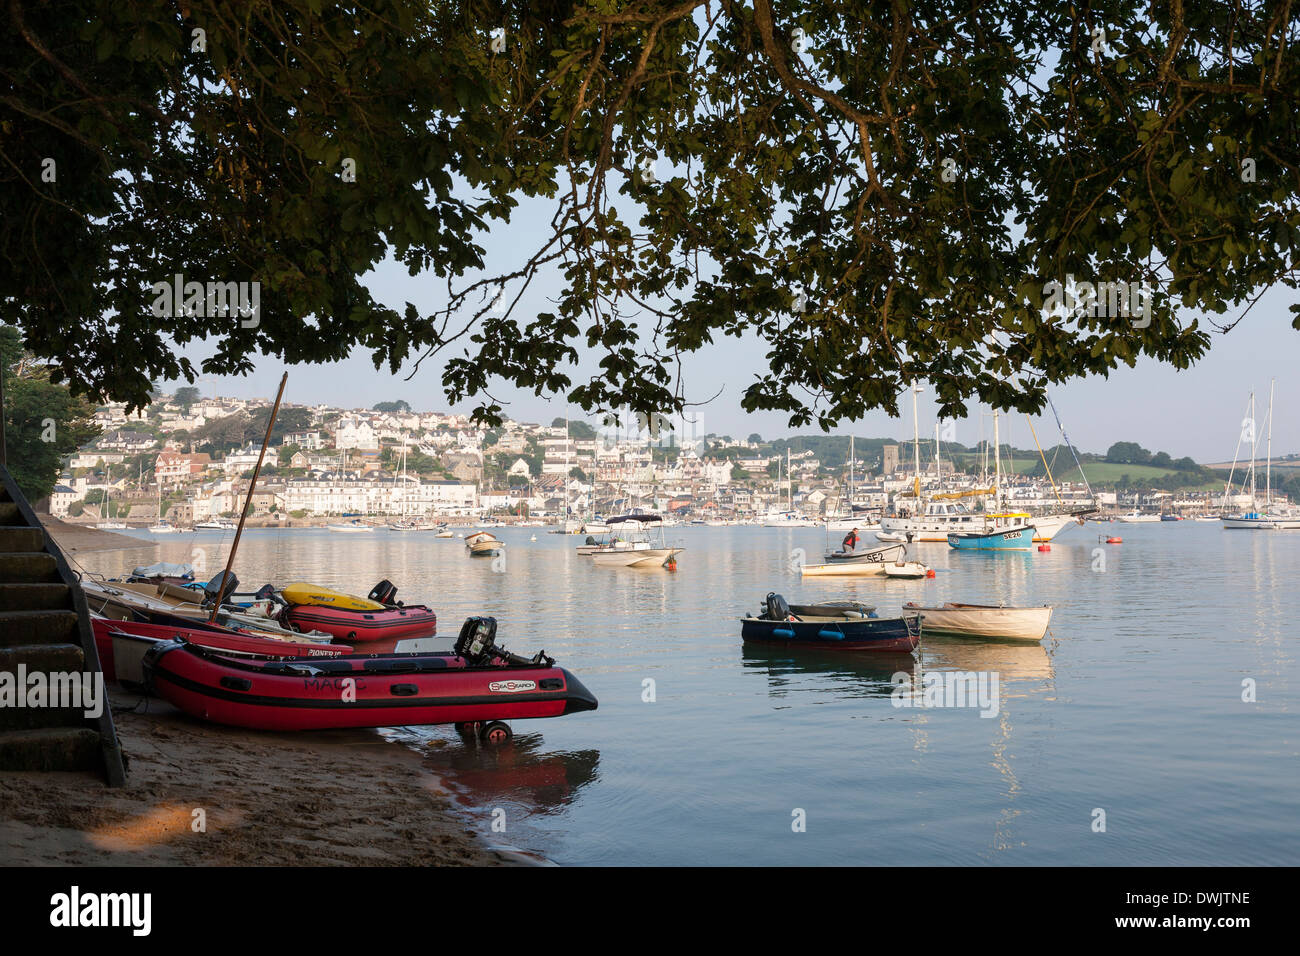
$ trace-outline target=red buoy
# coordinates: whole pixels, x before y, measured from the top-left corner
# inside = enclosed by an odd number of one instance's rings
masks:
[[[1051,548],[1049,544],[1041,544],[1037,547],[1039,552],[1050,552]]]
[[[927,569],[926,576],[928,578],[933,578],[936,576],[934,569]]]
[[[1106,538],[1106,543],[1111,544],[1122,544],[1122,537],[1117,536],[1114,536]]]

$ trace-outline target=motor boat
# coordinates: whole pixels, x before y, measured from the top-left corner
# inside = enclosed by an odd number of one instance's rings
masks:
[[[781,595],[769,592],[756,616],[742,618],[742,639],[745,643],[777,644],[792,648],[829,649],[856,652],[911,653],[919,644],[920,626],[915,617],[879,618],[873,608],[859,605],[789,605]]]

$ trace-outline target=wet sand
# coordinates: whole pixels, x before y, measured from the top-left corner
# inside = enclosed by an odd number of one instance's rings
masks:
[[[77,773],[0,773],[0,865],[354,865],[433,866],[501,865],[519,861],[490,849],[458,818],[416,752],[368,730],[289,734],[261,733],[200,723],[157,699],[144,700],[113,685],[109,690],[119,737],[128,761],[128,784],[122,789],[108,789],[97,776]]]

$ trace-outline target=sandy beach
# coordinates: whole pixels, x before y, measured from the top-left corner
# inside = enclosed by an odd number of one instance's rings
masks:
[[[509,864],[507,855],[489,850],[455,814],[415,752],[369,731],[337,731],[307,734],[260,733],[200,723],[159,700],[141,698],[113,685],[110,694],[121,745],[128,759],[128,786],[112,790],[92,775],[67,773],[11,773],[0,775],[0,865],[246,865],[269,866],[335,865],[452,866]]]

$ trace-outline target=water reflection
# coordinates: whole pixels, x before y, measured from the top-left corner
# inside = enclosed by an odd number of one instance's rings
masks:
[[[600,752],[594,748],[569,751],[545,751],[544,735],[535,733],[517,733],[509,746],[493,747],[483,744],[473,737],[440,738],[428,742],[424,764],[444,779],[460,804],[471,808],[508,802],[533,813],[556,813],[572,804],[583,789],[599,779]]]
[[[893,675],[901,672],[912,676],[917,665],[916,659],[912,654],[848,653],[810,649],[793,650],[742,645],[742,663],[746,672],[766,676],[769,696],[775,699],[786,699],[792,692],[809,689],[805,677],[823,678],[846,697],[889,697],[893,689]]]

